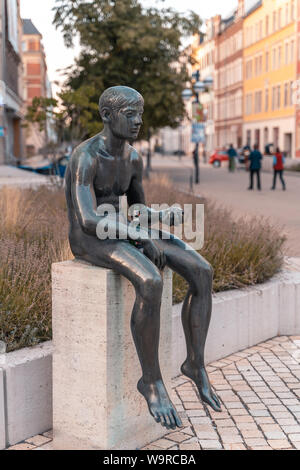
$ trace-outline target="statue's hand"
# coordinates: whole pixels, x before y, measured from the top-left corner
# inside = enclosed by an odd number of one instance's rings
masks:
[[[143,247],[143,252],[145,256],[149,259],[161,270],[165,267],[166,263],[166,257],[164,253],[153,241],[148,239],[141,242]]]
[[[161,222],[167,224],[171,226],[178,226],[182,224],[184,219],[184,212],[181,208],[176,206],[173,206],[161,212]]]

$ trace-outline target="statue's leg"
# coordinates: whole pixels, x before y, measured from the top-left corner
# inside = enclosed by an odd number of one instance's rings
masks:
[[[79,258],[101,267],[112,269],[126,277],[135,287],[136,299],[132,313],[131,324],[132,333],[142,369],[143,375],[138,384],[138,390],[145,398],[152,416],[165,427],[174,429],[183,425],[168,395],[162,379],[159,363],[158,351],[159,347],[160,313],[162,290],[162,279],[159,271],[154,264],[137,249],[130,244],[122,241],[100,241],[90,237],[85,247],[85,254]]]
[[[155,240],[164,251],[167,261],[167,265],[185,279],[189,285],[189,289],[184,302],[182,310],[182,321],[186,340],[187,350],[187,358],[181,368],[182,372],[193,380],[197,385],[201,398],[216,411],[221,411],[220,403],[218,398],[212,390],[205,367],[204,357],[205,345],[211,317],[212,305],[212,288],[213,272],[211,266],[200,254],[188,247],[188,245],[176,237],[172,236],[169,240]]]

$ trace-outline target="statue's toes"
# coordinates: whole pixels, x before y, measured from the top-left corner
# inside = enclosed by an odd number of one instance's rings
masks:
[[[214,400],[216,399],[214,398],[218,398],[213,394],[209,395],[202,395],[201,397],[204,402],[210,406],[213,410],[217,412],[221,412],[221,406],[218,400],[219,399]]]
[[[154,412],[151,412],[152,415],[157,423],[160,423],[161,420],[159,414]]]
[[[216,394],[212,393],[212,396],[215,403],[217,407],[221,410],[221,404],[219,400],[219,399]]]
[[[183,426],[182,422],[176,410],[174,409],[172,409],[172,413],[174,418],[175,424],[177,427],[182,428]]]
[[[169,410],[168,415],[167,413],[167,418],[169,426],[172,429],[176,429],[176,424],[175,419],[173,415],[172,410]]]

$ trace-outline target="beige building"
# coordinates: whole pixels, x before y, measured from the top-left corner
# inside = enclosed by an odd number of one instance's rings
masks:
[[[240,148],[242,144],[243,114],[243,29],[244,7],[244,0],[239,0],[236,11],[227,17],[219,21],[217,25],[215,69],[215,80],[214,84],[215,94],[215,118],[216,146],[219,148],[225,148],[232,143],[235,148]]]
[[[23,106],[22,93],[23,87],[22,54],[21,42],[22,32],[22,24],[20,16],[20,0],[0,0],[0,164],[15,164],[22,159],[24,154],[22,120],[23,122]]]
[[[198,72],[200,81],[211,79],[214,81],[215,69],[215,39],[218,32],[218,22],[222,19],[218,16],[206,20],[206,31],[204,35],[200,34],[195,36],[192,47],[192,54],[194,61],[193,71],[194,75]],[[204,92],[199,94],[199,102],[202,104],[205,118],[205,125],[206,141],[205,146],[208,157],[215,150],[215,134],[214,111],[214,88],[212,86]]]

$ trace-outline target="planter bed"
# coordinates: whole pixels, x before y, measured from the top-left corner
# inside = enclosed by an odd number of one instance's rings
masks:
[[[265,284],[245,289],[214,294],[213,303],[213,312],[206,350],[206,360],[208,364],[279,335],[300,335],[300,272],[283,272]],[[27,348],[0,356],[0,449],[20,442],[30,437],[47,431],[52,428],[52,343],[48,342],[32,348]],[[181,312],[181,304],[173,306],[173,320],[172,324],[173,346],[172,371],[174,377],[179,375],[180,366],[186,357],[185,345],[180,316]]]

